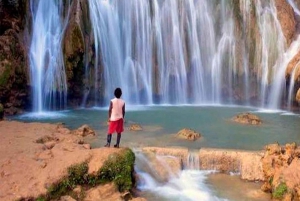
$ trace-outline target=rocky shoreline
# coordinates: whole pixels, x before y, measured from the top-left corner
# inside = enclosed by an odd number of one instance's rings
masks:
[[[90,145],[84,142],[84,136],[96,134],[85,125],[75,130],[69,130],[61,124],[35,123],[25,123],[14,121],[0,121],[0,133],[1,137],[0,156],[0,200],[113,200],[146,200],[142,197],[134,197],[136,178],[134,170],[135,155],[130,148],[97,148],[91,149]],[[300,149],[294,144],[288,144],[282,148],[279,144],[267,145],[265,151],[251,151],[203,148],[197,151],[195,156],[199,158],[199,168],[205,170],[213,169],[226,174],[238,172],[241,179],[249,181],[263,181],[262,190],[272,194],[272,197],[281,200],[294,200],[299,198],[300,171],[298,166]],[[150,156],[160,155],[175,156],[165,161],[171,165],[175,174],[184,168],[190,151],[186,148],[180,147],[176,148],[160,147],[145,147],[140,150]],[[153,169],[157,170],[160,180],[165,181],[169,179],[164,168],[155,165],[155,157],[152,157]]]

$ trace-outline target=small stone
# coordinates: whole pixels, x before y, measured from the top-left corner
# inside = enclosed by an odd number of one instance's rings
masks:
[[[141,126],[138,124],[134,124],[130,125],[130,126],[129,130],[132,131],[142,131],[143,130]]]
[[[48,142],[47,142],[43,145],[45,145],[47,149],[52,149],[55,145],[56,144],[55,141],[50,141]]]
[[[88,135],[92,135],[95,136],[95,131],[89,127],[89,126],[85,124],[86,125],[83,125],[77,129],[71,132],[74,134],[77,135],[84,137]]]
[[[179,138],[185,139],[189,140],[194,141],[201,137],[201,134],[191,129],[183,128],[185,129],[180,130],[177,134],[176,136]]]
[[[83,144],[82,146],[86,149],[91,149],[91,148],[90,144]]]

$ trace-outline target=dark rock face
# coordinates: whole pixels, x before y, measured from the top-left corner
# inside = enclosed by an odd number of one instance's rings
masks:
[[[18,113],[26,106],[28,98],[28,88],[27,84],[29,79],[28,78],[27,59],[25,47],[24,42],[24,36],[25,18],[27,7],[27,1],[23,0],[18,0],[13,1],[3,0],[0,5],[0,16],[1,14],[0,23],[0,103],[2,103],[4,107],[4,113],[10,115]]]

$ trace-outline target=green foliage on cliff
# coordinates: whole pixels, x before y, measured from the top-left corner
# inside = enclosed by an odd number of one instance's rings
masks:
[[[123,154],[115,154],[111,155],[101,168],[96,175],[90,178],[91,185],[103,184],[104,183],[110,182],[114,182],[120,192],[124,191],[129,190],[133,187],[133,183],[134,183],[132,174],[134,169],[134,165],[135,157],[134,153],[129,149],[126,149]]]
[[[276,187],[272,193],[273,198],[280,199],[282,199],[285,194],[287,193],[288,189],[286,184],[284,183],[282,183],[280,184]]]
[[[72,190],[78,185],[82,185],[87,189],[93,187],[97,185],[104,184],[109,182],[113,182],[117,187],[120,192],[124,191],[129,190],[133,187],[134,183],[132,174],[134,170],[134,166],[135,156],[131,149],[125,149],[122,153],[118,153],[110,155],[107,161],[105,161],[101,169],[97,173],[96,175],[88,175],[88,163],[86,162],[80,164],[74,165],[68,168],[68,175],[59,182],[50,186],[46,195],[43,195],[37,198],[37,200],[44,201],[52,200],[57,199],[64,195],[69,195],[76,198],[78,200],[82,200],[84,196],[82,193],[77,197],[73,195]]]
[[[6,64],[5,67],[5,69],[3,73],[1,74],[0,75],[0,88],[5,86],[8,82],[10,77],[11,71],[10,65]]]

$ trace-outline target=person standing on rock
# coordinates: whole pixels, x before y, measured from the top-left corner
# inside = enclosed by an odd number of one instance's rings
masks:
[[[110,147],[111,140],[112,136],[112,134],[116,132],[117,134],[117,140],[115,145],[114,146],[115,148],[119,148],[119,146],[121,138],[121,134],[124,130],[124,125],[123,127],[124,122],[125,112],[125,101],[121,99],[122,91],[120,88],[116,88],[114,92],[115,98],[110,101],[110,104],[108,114],[109,117],[108,122],[109,120],[109,125],[107,137],[107,145],[106,143],[105,147]]]

